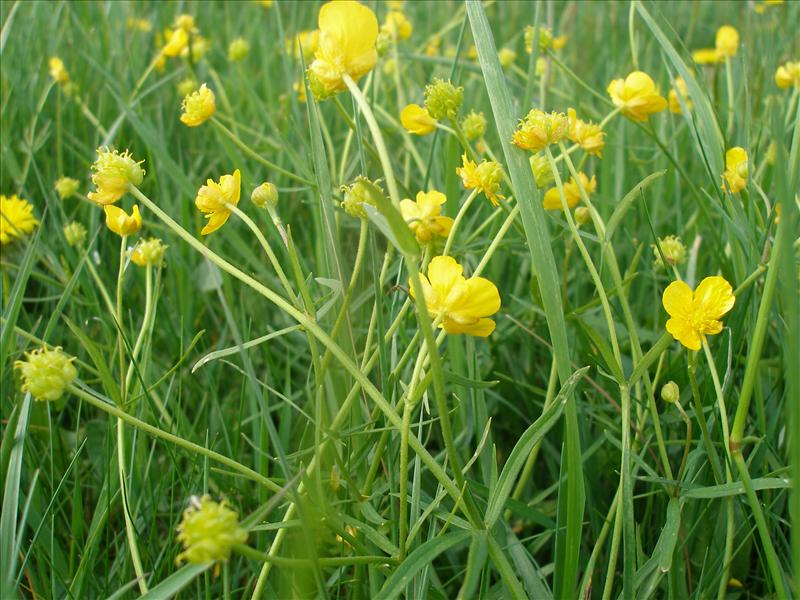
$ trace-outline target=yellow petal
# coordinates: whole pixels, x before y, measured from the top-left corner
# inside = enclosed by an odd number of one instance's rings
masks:
[[[447,200],[446,195],[435,190],[432,190],[428,192],[419,192],[415,198],[421,214],[425,216],[436,216],[440,214],[440,208]]]
[[[496,325],[493,320],[486,318],[482,318],[473,323],[461,323],[447,319],[443,322],[442,327],[448,334],[466,334],[481,337],[488,337],[494,330]]]
[[[686,314],[692,309],[693,293],[690,287],[684,281],[673,281],[664,291],[662,297],[662,303],[664,308],[669,315],[673,317],[678,317]]]
[[[735,303],[735,297],[733,294],[731,285],[724,278],[717,276],[713,276],[704,278],[696,289],[694,293],[695,300],[702,309],[704,315],[711,319],[718,319],[724,315],[732,309]]]
[[[200,235],[207,235],[221,228],[227,221],[230,215],[230,211],[224,210],[221,210],[214,212],[207,216],[208,222],[202,230]]]
[[[464,279],[462,275],[463,269],[451,256],[437,256],[432,259],[428,268],[428,278],[433,289],[437,297],[440,301],[444,301],[456,285],[458,283]]]
[[[681,318],[676,317],[668,320],[666,324],[666,329],[675,339],[688,348],[696,351],[701,348],[701,338],[698,332],[696,332],[689,322]]]
[[[465,281],[466,291],[457,301],[448,307],[450,314],[460,320],[466,320],[489,316],[494,314],[500,309],[501,301],[497,287],[490,280],[480,277],[473,277]]]

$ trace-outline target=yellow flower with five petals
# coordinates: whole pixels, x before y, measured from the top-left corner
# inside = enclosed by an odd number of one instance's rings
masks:
[[[662,298],[662,304],[671,318],[666,322],[666,329],[679,343],[692,350],[699,350],[706,335],[719,334],[723,326],[720,319],[733,308],[735,301],[731,285],[723,278],[716,275],[703,279],[694,291],[683,281],[672,282],[664,291]]]

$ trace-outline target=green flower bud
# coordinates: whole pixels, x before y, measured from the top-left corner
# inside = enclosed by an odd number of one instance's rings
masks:
[[[671,235],[659,240],[660,247],[668,266],[675,266],[683,263],[686,258],[686,248],[679,237]],[[664,268],[664,263],[656,245],[652,245],[653,251],[655,255],[655,266],[659,268]]]
[[[537,188],[541,190],[545,188],[554,181],[554,176],[547,157],[541,154],[534,154],[529,159],[531,167],[535,180]]]
[[[431,117],[437,120],[441,120],[447,117],[455,119],[463,100],[463,87],[455,87],[450,81],[446,81],[437,78],[425,88],[425,105]]]
[[[575,208],[574,215],[575,222],[579,225],[585,225],[591,222],[591,216],[589,208],[585,206],[579,206]]]
[[[251,197],[251,201],[260,208],[275,207],[278,202],[278,188],[272,183],[268,182],[264,182],[253,190]]]
[[[359,176],[350,186],[343,186],[339,189],[344,195],[344,199],[341,205],[347,214],[354,217],[363,219],[367,219],[367,214],[364,208],[365,203],[374,207],[375,205],[369,185],[374,185],[383,192],[376,182],[371,182],[363,176]]]
[[[55,183],[54,187],[62,200],[65,200],[75,195],[79,188],[80,182],[76,179],[68,177],[60,177]]]
[[[680,390],[678,385],[673,381],[669,381],[662,387],[661,392],[661,399],[669,403],[674,403],[679,400],[680,394]]]
[[[245,543],[248,532],[239,526],[238,514],[227,507],[225,500],[218,503],[211,500],[208,495],[201,498],[192,498],[192,505],[184,512],[182,521],[178,527],[178,540],[184,545],[184,550],[175,560],[179,564],[185,560],[193,564],[200,564],[212,561],[227,561],[235,544]]]
[[[470,111],[464,118],[461,123],[461,127],[467,139],[471,141],[483,136],[486,130],[487,125],[487,121],[484,115],[480,112]]]
[[[20,371],[23,383],[21,389],[25,392],[29,392],[35,400],[46,401],[55,401],[60,399],[67,387],[79,375],[72,362],[76,359],[62,352],[60,346],[53,349],[41,348],[25,354],[25,361],[15,361],[14,367]]]
[[[87,230],[81,223],[74,221],[64,226],[63,231],[65,237],[68,244],[73,247],[82,246],[87,236]]]

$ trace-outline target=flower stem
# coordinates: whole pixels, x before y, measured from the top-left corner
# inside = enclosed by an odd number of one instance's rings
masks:
[[[456,232],[471,204],[481,191],[476,188],[470,194],[460,208],[457,214],[446,240],[444,248],[442,252],[442,256],[447,256],[451,248]]]

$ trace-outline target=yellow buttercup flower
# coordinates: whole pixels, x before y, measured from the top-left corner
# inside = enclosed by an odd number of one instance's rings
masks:
[[[215,96],[212,90],[211,91],[204,82],[198,90],[184,98],[182,105],[183,112],[180,117],[181,122],[190,127],[197,127],[209,119],[216,112]]]
[[[748,175],[749,175],[748,158],[746,151],[740,147],[735,147],[730,149],[726,153],[726,168],[722,176],[724,181],[722,188],[725,192],[727,183],[727,189],[732,193],[737,193],[746,187]]]
[[[14,363],[14,368],[20,371],[22,379],[22,392],[29,392],[34,399],[40,401],[55,401],[61,398],[69,384],[76,379],[78,374],[76,369],[72,363],[76,359],[61,351],[60,346],[52,349],[41,348],[25,354],[25,360],[19,360]]]
[[[402,126],[408,131],[413,134],[423,136],[432,133],[436,128],[437,120],[431,117],[426,109],[417,104],[409,104],[401,111],[400,118]]]
[[[505,68],[509,67],[513,64],[516,59],[517,55],[515,51],[506,47],[504,47],[499,50],[498,55],[498,59],[502,67]]]
[[[428,267],[427,278],[423,273],[419,274],[423,297],[428,310],[432,317],[439,320],[439,327],[451,334],[466,334],[481,337],[486,337],[494,331],[496,322],[489,318],[500,309],[501,301],[497,288],[491,281],[481,277],[464,278],[462,266],[449,256],[437,256],[432,259]],[[409,280],[411,297],[415,299],[420,295]]]
[[[617,79],[612,81],[607,88],[608,93],[612,101],[616,106],[621,108],[624,115],[636,121],[647,121],[650,115],[664,110],[667,106],[667,101],[658,92],[652,79],[646,73],[639,71],[634,71],[624,79]]]
[[[717,64],[725,59],[721,56],[715,48],[705,48],[703,49],[697,50],[692,53],[692,57],[695,63],[700,64]]]
[[[155,238],[151,238],[147,240],[141,239],[131,252],[130,257],[132,262],[137,265],[142,267],[151,266],[160,266],[163,261],[165,253],[168,247],[162,243],[160,239]]]
[[[606,135],[598,124],[581,120],[577,118],[576,112],[573,108],[569,108],[567,113],[569,125],[567,138],[577,144],[588,153],[600,157],[604,146],[604,136]]]
[[[399,11],[391,11],[386,16],[385,22],[380,29],[381,32],[397,40],[405,40],[409,39],[414,28],[403,12]]]
[[[199,189],[195,200],[196,207],[207,216],[208,222],[202,230],[200,235],[207,235],[217,230],[225,224],[231,213],[228,204],[236,206],[240,200],[241,182],[240,170],[236,169],[232,175],[228,174],[222,176],[218,183],[209,178],[206,184]]]
[[[192,33],[198,31],[196,30],[194,17],[191,15],[183,13],[177,16],[174,22],[174,27],[182,29],[188,33]]]
[[[479,165],[468,159],[466,154],[462,154],[462,161],[463,166],[456,169],[456,173],[461,177],[464,187],[468,189],[476,189],[484,193],[494,206],[500,205],[498,199],[504,199],[503,195],[499,194],[502,178],[502,168],[500,164],[494,161],[489,161],[483,160]]]
[[[64,84],[69,82],[69,75],[65,67],[63,61],[58,57],[54,56],[49,59],[49,67],[50,75],[57,84]]]
[[[137,205],[133,206],[130,216],[122,209],[114,205],[108,205],[104,207],[106,218],[106,226],[113,232],[121,236],[129,236],[135,234],[141,229],[142,223],[142,219]]]
[[[786,63],[778,67],[775,74],[775,82],[778,87],[782,89],[787,89],[792,86],[796,87],[800,87],[800,61],[795,62],[787,61]]]
[[[343,79],[344,74],[349,75],[353,80],[357,80],[371,70],[377,62],[378,54],[375,46],[378,35],[378,24],[376,16],[371,9],[353,0],[342,0],[338,2],[328,2],[321,7],[318,18],[319,32],[319,46],[315,54],[315,59],[309,67],[309,78],[314,89],[319,89],[329,94],[346,88]]]
[[[166,43],[161,50],[161,55],[171,58],[177,57],[187,48],[189,41],[189,34],[181,27],[172,30],[167,29],[164,36]]]
[[[715,41],[715,49],[721,58],[731,58],[735,56],[737,52],[739,44],[739,32],[733,27],[728,25],[724,25],[717,30]]]
[[[63,233],[68,244],[73,247],[82,246],[87,236],[87,230],[82,224],[76,221],[73,221],[64,226]]]
[[[234,545],[244,543],[249,535],[239,524],[238,514],[229,508],[225,500],[218,503],[211,500],[208,495],[201,498],[193,498],[191,506],[184,511],[183,518],[177,529],[178,533],[177,539],[184,545],[184,551],[177,556],[176,561],[179,564],[185,560],[193,564],[200,564],[212,561],[228,561]]]
[[[240,37],[231,41],[228,48],[228,57],[230,61],[235,62],[241,61],[248,56],[250,49],[250,45],[248,41]]]
[[[19,198],[16,194],[11,196],[0,195],[0,245],[6,245],[14,239],[20,239],[25,235],[30,233],[39,223],[33,214],[33,208],[32,204],[25,200]]]
[[[673,113],[678,114],[682,113],[681,100],[689,111],[693,108],[693,104],[688,94],[688,89],[683,77],[677,77],[674,81],[674,86],[669,92],[668,96],[669,110]]]
[[[139,185],[142,181],[145,171],[139,166],[143,161],[136,162],[127,150],[122,154],[115,150],[111,151],[100,147],[97,151],[98,157],[92,167],[93,171],[92,180],[98,190],[88,193],[87,197],[91,200],[102,205],[112,204],[121,198],[128,190],[128,185]]]
[[[582,199],[581,192],[578,184],[573,176],[569,181],[563,185],[564,194],[567,204],[570,209],[576,206]],[[545,194],[543,200],[543,206],[545,210],[562,210],[563,208],[559,191],[557,186],[548,190]],[[591,195],[596,190],[597,184],[594,174],[590,180],[583,172],[578,172],[578,179],[583,189],[587,196]]]
[[[440,216],[441,208],[446,201],[446,196],[441,192],[434,190],[426,192],[419,191],[416,196],[416,202],[406,198],[400,202],[400,208],[403,219],[407,222],[409,227],[415,234],[420,243],[428,243],[434,236],[447,237],[453,224],[453,219],[448,217]]]
[[[55,182],[54,187],[61,199],[65,200],[73,196],[77,193],[80,183],[77,179],[66,177],[61,177]]]
[[[722,329],[721,318],[733,308],[735,301],[731,285],[723,278],[716,275],[703,279],[694,291],[683,281],[672,282],[664,291],[662,298],[662,304],[671,318],[666,322],[666,329],[678,341],[686,347],[696,351],[700,349],[705,336],[719,333]]]
[[[565,114],[556,112],[548,113],[538,109],[532,109],[519,124],[512,137],[512,143],[518,147],[536,153],[553,144],[557,143],[566,137],[569,131],[569,120]]]

